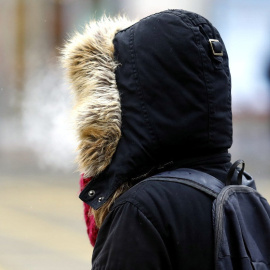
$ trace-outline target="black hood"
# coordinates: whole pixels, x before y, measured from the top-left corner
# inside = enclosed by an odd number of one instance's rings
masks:
[[[182,160],[227,152],[232,144],[231,84],[227,53],[223,42],[218,32],[209,21],[197,14],[181,10],[168,10],[145,18],[116,34],[113,42],[115,52],[114,56],[119,65],[115,72],[122,113],[121,136],[111,162],[102,173],[96,176],[81,193],[80,198],[90,205],[95,209],[99,208],[115,191],[124,182],[143,178],[160,168],[164,168],[168,164]],[[89,190],[95,190],[90,194],[93,196],[88,196]]]

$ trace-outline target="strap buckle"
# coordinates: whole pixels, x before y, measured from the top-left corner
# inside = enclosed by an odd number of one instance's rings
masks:
[[[222,44],[218,41],[220,40],[214,39],[209,39],[209,42],[214,56],[223,56],[223,49]]]

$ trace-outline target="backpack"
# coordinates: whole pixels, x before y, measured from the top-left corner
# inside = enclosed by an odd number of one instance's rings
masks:
[[[238,159],[231,167],[228,173],[226,184],[212,176],[196,170],[183,168],[172,171],[163,172],[149,178],[155,180],[164,180],[165,177],[167,181],[178,182],[192,187],[206,193],[215,198],[212,209],[215,240],[215,270],[270,270],[270,206],[265,198],[264,198],[256,191],[256,187],[253,179],[244,170],[244,162]],[[242,163],[242,170],[237,168]]]

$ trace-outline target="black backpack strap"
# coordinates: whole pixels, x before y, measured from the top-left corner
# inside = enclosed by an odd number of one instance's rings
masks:
[[[182,168],[171,171],[166,171],[148,178],[143,181],[168,181],[181,183],[195,188],[204,192],[216,198],[219,193],[224,186],[224,183],[212,176],[203,172],[191,169],[185,168]]]
[[[251,175],[244,171],[245,166],[245,162],[244,161],[240,159],[233,163],[227,175],[226,184],[226,186],[231,185],[242,185],[250,187],[256,190],[256,185],[254,180]],[[237,166],[242,165],[242,167],[240,170]]]
[[[242,167],[241,169],[238,173],[237,177],[237,181],[238,185],[242,185],[243,179],[242,180],[245,166],[245,162],[242,160],[240,159],[233,163],[227,175],[226,184],[226,186],[231,185],[232,179],[236,170],[240,164]]]

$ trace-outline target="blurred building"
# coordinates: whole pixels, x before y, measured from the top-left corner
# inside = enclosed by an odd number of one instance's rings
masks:
[[[69,124],[71,101],[68,88],[63,79],[63,74],[58,60],[59,50],[68,36],[76,30],[80,31],[89,20],[98,18],[104,14],[111,15],[126,14],[133,19],[139,19],[154,12],[170,8],[181,8],[195,11],[209,18],[219,28],[229,52],[232,76],[233,94],[233,112],[241,117],[259,115],[260,119],[268,117],[266,113],[270,101],[265,73],[266,66],[270,58],[269,20],[270,2],[266,0],[215,0],[179,0],[157,1],[104,0],[1,0],[0,5],[0,136],[1,162],[2,170],[7,172],[12,169],[25,170],[28,166],[32,169],[61,169],[68,172],[74,171],[73,161],[74,157],[75,141]]]

